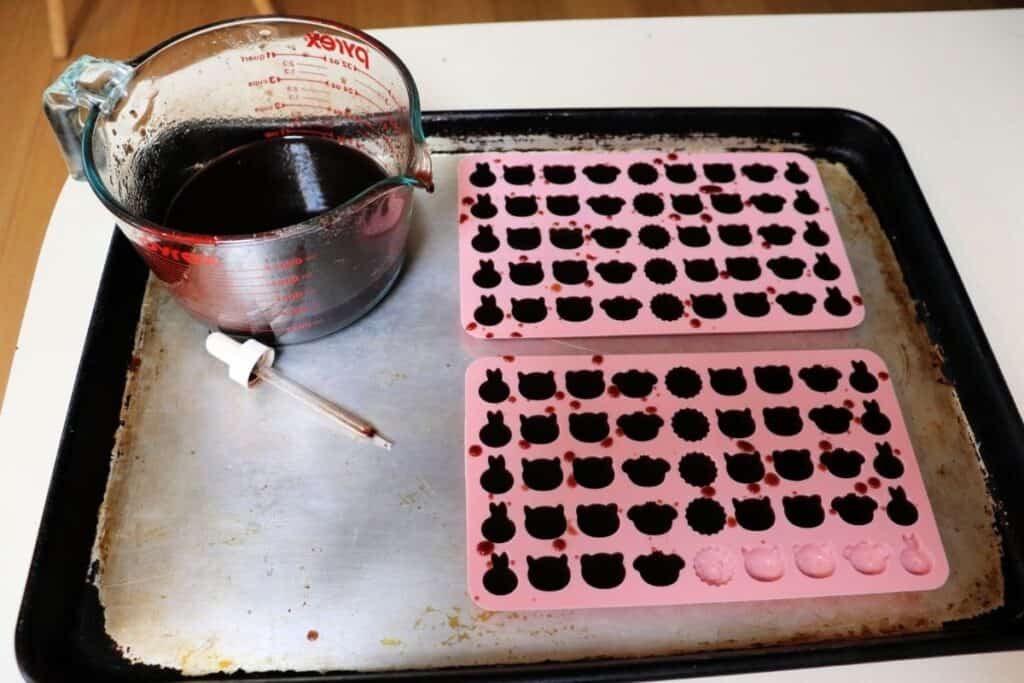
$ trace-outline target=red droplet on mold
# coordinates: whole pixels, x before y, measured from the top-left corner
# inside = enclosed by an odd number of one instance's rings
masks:
[[[700,320],[695,318],[690,320],[690,326],[694,328],[699,328],[702,324]]]
[[[854,304],[859,305],[863,305],[863,300],[861,296],[857,295],[853,295],[851,298]]]
[[[857,482],[854,487],[855,491],[860,494],[865,494],[868,490],[867,485],[862,482]]]
[[[474,202],[474,200],[470,197],[464,197],[461,201],[462,205],[468,206],[472,206]]]
[[[677,160],[678,159],[678,155],[676,153],[672,152],[666,155],[668,160],[673,161]]]
[[[700,192],[709,194],[722,192],[722,188],[717,185],[704,185],[699,188]]]
[[[476,322],[470,322],[466,325],[465,330],[470,331],[477,329],[478,325]]]
[[[653,414],[657,412],[657,407],[652,405],[650,406],[646,406],[645,408],[645,412],[651,414]]]
[[[562,285],[558,283],[553,283],[550,287],[551,291],[555,292],[559,292],[562,291]]]
[[[488,495],[488,499],[491,500],[495,499],[494,498],[494,494],[490,493]]]
[[[578,223],[574,220],[569,220],[569,225],[572,226],[576,226],[577,224]]]
[[[880,480],[876,477],[870,477],[867,482],[870,487],[875,489],[879,488],[881,484]]]
[[[556,539],[552,542],[552,546],[555,550],[560,551],[565,549],[567,545],[563,539],[559,538],[560,539]]]
[[[821,471],[827,471],[827,465],[824,463],[819,462],[817,466],[817,468]]]
[[[511,355],[504,355],[503,354],[502,359],[507,362],[512,362],[515,360],[515,356]]]
[[[460,224],[464,223],[469,220],[469,216],[466,214],[460,214],[459,218],[459,222]]]
[[[524,255],[520,255],[518,259],[520,262],[524,262],[528,261],[528,256]]]
[[[678,221],[682,219],[681,218],[680,214],[676,213],[670,213],[669,215],[669,219],[674,221]]]
[[[769,294],[773,294],[777,292],[776,291],[774,287],[770,286],[766,288],[766,292]]]
[[[521,332],[516,331],[510,332],[510,336],[516,338],[521,338],[522,336]]]
[[[853,420],[854,423],[859,424],[861,423],[861,418],[859,417],[854,417]]]
[[[731,528],[732,528],[736,527],[737,523],[736,519],[733,517],[729,517],[727,520],[727,526]]]
[[[613,385],[609,385],[607,388],[606,393],[610,396],[614,398],[621,396],[621,392],[617,386]]]
[[[730,278],[730,274],[728,272],[723,270],[719,272],[719,278],[722,279],[728,279]]]
[[[889,379],[889,375],[888,373],[884,371],[880,371],[877,375],[880,380],[885,381]]]
[[[770,243],[764,241],[761,243],[761,247],[764,249],[770,249],[771,247]]]
[[[621,427],[617,427],[615,430],[615,434],[620,437],[624,436],[624,432]]]
[[[592,241],[593,237],[589,234],[588,234],[584,236],[584,240],[590,242],[588,241]]]
[[[832,515],[836,515],[837,513],[835,509],[830,508],[829,510],[829,514]]]
[[[477,457],[481,455],[483,451],[482,446],[475,444],[469,447],[468,452],[470,456]]]
[[[901,454],[901,450],[897,448],[894,449],[894,454],[899,455]]]
[[[712,221],[712,217],[710,214],[706,213],[701,213],[700,215],[700,219],[705,223],[709,223]]]
[[[556,400],[564,400],[566,396],[564,392],[560,390],[555,392],[555,396]]]
[[[491,554],[494,550],[494,544],[489,541],[481,541],[476,547],[478,554],[483,555],[487,555]]]
[[[591,357],[592,363],[599,365],[602,364],[604,359],[602,355],[598,354],[594,355]]]
[[[764,479],[765,484],[769,486],[778,486],[780,482],[779,477],[774,473],[768,473]]]
[[[485,338],[490,339],[494,337],[494,333],[492,332],[486,332],[485,334]]]
[[[552,414],[554,413],[556,409],[555,406],[550,405],[545,407],[545,413]]]
[[[570,536],[574,536],[578,535],[578,532],[574,525],[570,523],[568,524],[567,525],[567,531]]]
[[[525,484],[521,484],[520,488],[521,488],[522,491],[528,491],[529,489],[529,487]]]
[[[773,456],[770,454],[768,454],[764,456],[765,461],[768,463],[772,463],[773,461]]]
[[[568,487],[573,488],[577,486],[577,483],[573,475],[570,474],[566,479],[566,483]]]
[[[826,440],[821,440],[818,445],[820,450],[827,451],[832,450],[832,444]]]
[[[515,403],[517,400],[518,399],[514,396],[509,396],[507,400],[511,403]]]
[[[614,442],[612,438],[608,437],[601,441],[601,446],[604,448],[608,448],[612,446]]]
[[[570,400],[570,407],[575,410],[580,408],[582,406],[581,405],[580,401],[576,400],[572,400],[571,402]]]
[[[663,163],[662,159],[659,157],[657,157],[653,159],[653,163],[658,164],[660,164],[659,165]]]
[[[846,399],[843,401],[843,405],[847,408],[853,408],[855,404],[854,403],[851,399]]]
[[[592,254],[586,252],[585,257],[588,260],[593,261],[597,259],[597,257]]]
[[[529,442],[524,439],[519,439],[518,444],[519,448],[526,450],[530,449],[532,447],[531,446],[530,442]]]
[[[593,281],[588,279],[588,280],[585,281],[584,285],[589,288],[594,286],[594,282]]]
[[[755,450],[755,446],[749,442],[745,440],[737,440],[736,445],[740,450],[748,452],[752,452]]]
[[[710,497],[714,496],[716,492],[715,488],[711,486],[705,486],[700,489],[700,491],[703,496]]]
[[[752,483],[747,485],[747,489],[751,494],[756,494],[760,492],[760,487],[757,483]]]
[[[563,455],[563,459],[568,462],[570,462],[574,460],[576,456],[575,457],[575,453],[572,451],[566,451]]]

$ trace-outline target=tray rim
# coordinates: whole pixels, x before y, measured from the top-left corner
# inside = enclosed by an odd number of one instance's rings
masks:
[[[442,111],[423,114],[428,136],[458,138],[539,134],[588,137],[655,134],[741,136],[805,145],[816,140],[803,132],[809,124],[825,139],[812,155],[845,162],[885,226],[898,222],[924,231],[929,240],[910,251],[893,243],[900,269],[931,339],[942,339],[944,376],[956,387],[988,473],[1004,550],[1003,565],[1007,599],[1005,606],[964,622],[948,623],[939,631],[895,638],[875,637],[850,643],[842,641],[630,659],[602,659],[415,671],[239,674],[206,676],[203,680],[296,681],[429,679],[434,680],[531,679],[607,681],[763,671],[1024,648],[1024,624],[1019,607],[1024,598],[1024,530],[1009,522],[1024,523],[1024,505],[1008,494],[1024,485],[1024,424],[930,209],[896,137],[878,121],[858,112],[837,108],[774,107],[712,108],[539,109]],[[79,496],[78,477],[84,473],[107,478],[127,366],[132,353],[144,286],[133,293],[124,281],[145,283],[146,271],[124,237],[115,228],[89,326],[40,523],[15,632],[16,659],[23,676],[30,681],[64,680],[67,674],[102,673],[107,680],[182,680],[181,672],[130,663],[121,657],[102,628],[102,613],[94,587],[85,582],[54,586],[55,573],[85,579],[95,527],[59,504],[70,494]],[[858,156],[847,151],[858,144],[890,167],[883,188],[856,173]],[[915,293],[924,278],[945,280],[940,298],[951,304],[933,312]],[[80,658],[82,626],[99,629],[92,635],[108,647],[102,662]],[[55,623],[41,617],[41,603],[71,626],[71,630],[53,637]],[[110,444],[98,458],[75,457],[90,440]],[[951,354],[959,365],[967,355],[979,361],[957,383],[958,369],[949,365]],[[69,566],[58,568],[46,559],[52,554],[67,555],[78,551]],[[84,527],[84,539],[66,541],[61,534]],[[111,371],[122,379],[112,384],[105,381]],[[905,269],[908,261],[931,273]],[[102,406],[113,395],[113,411]],[[103,486],[93,507],[98,513]],[[469,151],[456,147],[445,153]]]

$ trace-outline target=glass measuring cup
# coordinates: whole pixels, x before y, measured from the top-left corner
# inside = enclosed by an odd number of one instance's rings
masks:
[[[224,332],[260,338],[273,344],[311,340],[346,326],[368,311],[385,295],[397,277],[405,257],[413,188],[432,189],[430,160],[422,129],[417,88],[404,64],[383,44],[356,29],[325,21],[282,17],[260,17],[212,24],[174,37],[127,63],[84,56],[69,66],[44,95],[44,107],[73,177],[86,180],[155,275],[194,317]],[[283,191],[280,204],[301,203],[306,211],[300,220],[266,229],[265,215],[248,215],[251,205],[229,206],[207,193],[201,224],[186,231],[165,224],[172,206],[189,183],[224,160],[252,170],[273,172],[274,182],[233,188],[267,206],[267,197]],[[343,180],[346,166],[321,164],[317,150],[335,150],[338,144],[363,161],[376,181],[335,205],[324,205]],[[256,153],[272,144],[274,153]]]

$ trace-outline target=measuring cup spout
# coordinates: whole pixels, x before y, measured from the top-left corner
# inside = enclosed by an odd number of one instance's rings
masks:
[[[410,176],[415,186],[420,187],[431,193],[434,191],[434,186],[432,172],[432,166],[428,146],[423,142],[418,142],[415,147],[413,159],[410,168]]]

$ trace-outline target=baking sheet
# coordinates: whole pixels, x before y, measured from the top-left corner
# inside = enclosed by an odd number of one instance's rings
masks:
[[[462,374],[473,357],[506,353],[619,353],[640,351],[637,339],[483,341],[465,336],[458,319],[455,172],[458,157],[443,150],[556,149],[560,146],[619,149],[668,148],[696,151],[752,146],[743,140],[643,138],[588,140],[541,138],[433,141],[438,192],[417,198],[409,264],[392,294],[367,317],[341,334],[280,352],[279,369],[329,397],[356,407],[397,441],[390,454],[357,442],[268,391],[246,391],[227,380],[225,369],[201,350],[206,329],[192,320],[156,285],[148,290],[125,414],[94,552],[107,632],[129,660],[179,669],[188,674],[238,670],[375,670],[666,654],[926,631],[991,610],[1003,603],[999,547],[982,469],[953,390],[943,381],[936,356],[902,281],[898,266],[863,194],[842,166],[818,161],[869,315],[856,330],[783,335],[757,334],[644,338],[643,352],[693,352],[864,346],[880,354],[892,374],[952,569],[947,585],[933,592],[769,603],[550,612],[492,613],[475,608],[466,592],[462,450]]]

